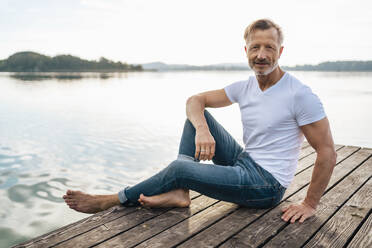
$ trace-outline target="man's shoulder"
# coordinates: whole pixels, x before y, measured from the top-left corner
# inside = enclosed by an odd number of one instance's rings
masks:
[[[251,75],[248,79],[243,80],[235,81],[232,83],[224,87],[227,88],[233,88],[237,89],[237,88],[241,89],[246,87],[252,84],[253,79]]]
[[[250,84],[255,80],[255,76],[251,76],[253,75],[250,76],[246,79],[240,80],[235,82],[235,83],[246,84]]]
[[[287,76],[286,79],[287,83],[285,84],[293,94],[294,94],[298,93],[302,91],[306,91],[306,89],[310,89],[309,87],[296,77],[290,73],[288,72],[286,72]]]
[[[299,103],[304,103],[309,102],[314,105],[321,102],[318,96],[312,91],[311,87],[306,84],[305,84],[295,77],[295,76],[288,74],[289,75],[288,79],[289,81],[288,85],[290,85],[291,89],[291,97],[293,97],[296,105],[302,105]]]

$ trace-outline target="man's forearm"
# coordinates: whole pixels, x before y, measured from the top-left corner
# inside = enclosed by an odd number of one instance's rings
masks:
[[[304,202],[309,205],[315,209],[319,202],[321,197],[325,190],[328,184],[332,174],[334,167],[336,163],[336,154],[333,148],[328,148],[328,149],[317,152],[317,157],[313,171],[310,185]]]
[[[194,126],[196,130],[208,129],[208,127],[204,114],[205,104],[201,97],[196,96],[192,96],[187,100],[186,107],[186,113],[187,117],[193,125]]]

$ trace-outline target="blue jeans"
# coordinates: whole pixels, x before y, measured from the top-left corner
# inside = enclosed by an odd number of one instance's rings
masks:
[[[210,131],[216,142],[215,149],[215,155],[212,160],[214,164],[205,164],[194,158],[195,150],[195,129],[190,121],[187,119],[185,123],[179,149],[179,154],[177,159],[172,162],[165,168],[153,176],[133,186],[127,187],[118,193],[120,202],[125,206],[135,206],[139,205],[138,200],[141,193],[147,196],[151,196],[156,195],[180,188],[193,190],[205,195],[219,200],[231,202],[247,207],[256,208],[268,208],[273,206],[280,202],[284,194],[285,189],[273,176],[254,161],[233,138],[213,117],[206,109],[204,113]]]

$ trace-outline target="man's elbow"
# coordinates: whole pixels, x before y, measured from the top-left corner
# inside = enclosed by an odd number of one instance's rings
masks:
[[[325,164],[329,165],[327,166],[332,166],[332,168],[336,165],[337,161],[337,154],[334,148],[335,147],[331,147],[325,148],[325,147],[317,151],[319,157],[320,156],[324,162],[327,161]]]
[[[189,105],[194,99],[194,95],[189,97],[188,96],[186,103],[186,105]]]
[[[189,97],[186,102],[186,105],[189,105],[194,102],[202,102],[202,97],[199,95],[193,95]]]

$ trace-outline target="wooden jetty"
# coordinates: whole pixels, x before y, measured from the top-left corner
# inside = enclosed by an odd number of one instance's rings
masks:
[[[272,209],[248,209],[231,203],[220,201],[201,195],[196,192],[191,192],[192,202],[189,208],[148,209],[140,207],[125,208],[117,206],[33,239],[18,245],[14,247],[163,247],[303,247],[372,247],[372,217],[371,213],[372,203],[372,149],[352,146],[336,145],[337,155],[337,163],[329,184],[322,198],[317,210],[316,215],[308,219],[303,223],[290,224],[281,220],[281,208],[291,202],[297,202],[304,198],[309,185],[316,156],[314,149],[306,143],[303,144],[295,179],[286,191],[282,202]]]

